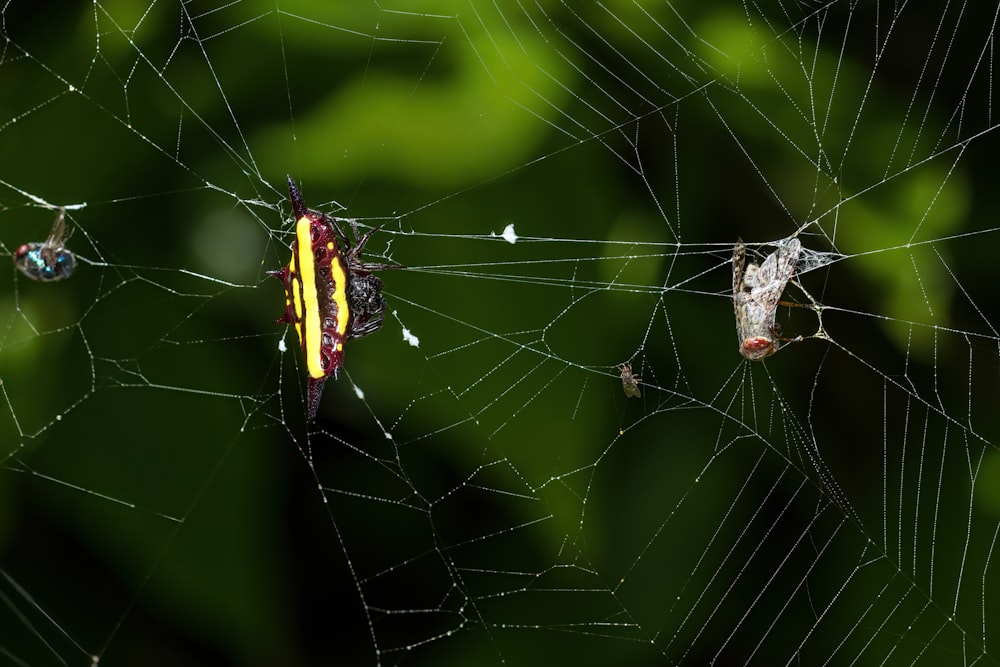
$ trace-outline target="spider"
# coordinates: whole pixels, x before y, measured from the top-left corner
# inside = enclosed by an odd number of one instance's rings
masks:
[[[13,259],[16,267],[28,277],[36,281],[49,282],[61,280],[69,277],[74,271],[76,262],[74,254],[64,247],[65,237],[65,209],[60,208],[58,215],[53,224],[48,239],[43,242],[34,242],[21,245],[14,254]]]
[[[642,380],[640,377],[633,375],[631,365],[624,363],[619,366],[624,394],[628,397],[641,397],[641,393],[638,387],[638,382]]]
[[[291,245],[292,254],[289,264],[269,273],[283,282],[286,294],[286,311],[276,322],[294,324],[304,354],[309,375],[307,390],[307,410],[310,421],[316,415],[325,382],[331,375],[336,379],[343,362],[343,346],[346,339],[361,338],[377,331],[382,326],[386,303],[382,293],[383,282],[371,272],[402,267],[392,264],[367,264],[360,255],[366,243],[379,227],[359,236],[356,222],[349,221],[357,244],[352,246],[336,218],[307,208],[296,184],[289,175],[288,184],[295,220],[295,239]]]

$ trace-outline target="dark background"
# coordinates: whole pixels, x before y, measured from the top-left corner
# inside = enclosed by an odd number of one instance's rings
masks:
[[[35,284],[12,268],[0,275],[0,651],[10,664],[313,664],[785,664],[955,664],[996,662],[996,576],[989,568],[998,516],[995,148],[990,7],[941,8],[759,3],[749,15],[732,3],[534,4],[439,3],[434,8],[352,3],[87,4],[55,13],[15,0],[3,7],[0,41],[0,252],[46,237],[55,214],[43,204],[68,206],[69,241],[80,266],[65,283]],[[284,307],[281,286],[265,274],[287,262],[291,238],[285,174],[296,177],[310,206],[379,226],[365,256],[408,267],[383,274],[389,307],[382,332],[349,344],[340,381],[328,383],[317,422],[304,422],[304,370],[293,331],[273,323]],[[807,339],[756,365],[738,357],[730,297],[732,245],[741,237],[758,260],[806,223],[800,282],[821,304],[828,340]],[[810,310],[782,308],[777,316],[787,336],[814,334],[818,319]],[[626,360],[643,380],[641,400],[624,398],[616,366]],[[497,236],[510,223],[521,239],[513,246]]]

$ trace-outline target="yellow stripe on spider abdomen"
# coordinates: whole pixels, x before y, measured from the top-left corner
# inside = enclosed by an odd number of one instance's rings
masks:
[[[309,374],[314,378],[321,378],[325,376],[321,356],[321,344],[322,336],[316,277],[316,270],[312,246],[311,219],[307,216],[301,216],[296,223],[296,257],[302,289],[292,293],[301,295],[302,304],[296,304],[296,311],[300,324],[299,333]]]
[[[342,340],[346,333],[349,319],[349,309],[347,297],[347,277],[340,256],[336,251],[334,244],[330,241],[328,248],[331,258],[331,274],[335,288],[332,297],[336,307],[337,317],[336,330],[341,339],[337,341],[337,350],[342,349]]]
[[[343,362],[344,344],[348,337],[360,338],[377,330],[382,324],[385,302],[381,295],[381,281],[369,273],[386,265],[366,265],[360,258],[360,250],[372,232],[360,235],[351,221],[357,244],[354,248],[339,226],[337,219],[307,207],[295,182],[289,176],[288,185],[294,220],[294,239],[291,244],[292,256],[288,265],[267,273],[283,282],[286,293],[285,314],[276,321],[293,324],[298,335],[309,377],[307,384],[307,415],[310,420],[315,418],[325,382],[331,375],[335,379]],[[356,302],[359,313],[351,312]],[[345,245],[339,248],[340,238]]]

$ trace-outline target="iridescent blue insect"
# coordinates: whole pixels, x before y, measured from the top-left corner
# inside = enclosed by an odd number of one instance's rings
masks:
[[[65,211],[61,209],[53,225],[47,240],[43,242],[34,242],[21,245],[15,253],[13,258],[16,267],[28,277],[34,280],[45,282],[58,281],[69,277],[74,272],[76,261],[74,254],[64,247],[65,237]]]

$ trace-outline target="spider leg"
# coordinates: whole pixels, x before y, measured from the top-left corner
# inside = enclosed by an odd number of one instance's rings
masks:
[[[355,246],[351,250],[351,256],[357,259],[357,264],[361,270],[372,272],[389,269],[394,269],[407,268],[399,264],[373,263],[371,264],[363,262],[360,257],[363,248],[369,238],[377,232],[381,230],[382,225],[373,228],[361,235],[360,236],[356,221],[351,220],[352,229],[356,242]]]
[[[380,313],[378,316],[366,322],[363,326],[356,329],[349,329],[349,335],[352,338],[361,338],[375,332],[380,329],[383,323],[383,317]]]
[[[331,216],[325,216],[332,225],[340,243],[343,245],[343,250],[344,254],[348,254],[352,252],[353,249],[349,239],[340,226],[338,221],[342,219]],[[352,227],[355,222],[351,219]],[[357,251],[361,251],[359,247]]]
[[[399,269],[408,268],[403,265],[397,264],[390,264],[378,263],[374,264],[359,262],[360,267],[352,267],[354,270],[361,269],[361,271],[369,273],[389,269]]]
[[[351,221],[352,231],[356,240],[356,247],[359,254],[369,238],[381,229],[381,225],[378,226],[371,229],[362,235],[359,235],[359,232],[356,221],[352,219]]]
[[[352,270],[364,273],[370,273],[387,269],[397,269],[406,267],[398,264],[374,263],[366,263],[360,258],[364,246],[370,237],[381,229],[381,224],[365,233],[360,235],[355,219],[340,219],[328,216],[343,247],[343,252]],[[348,237],[339,225],[339,221],[350,222],[355,241],[353,246]]]

